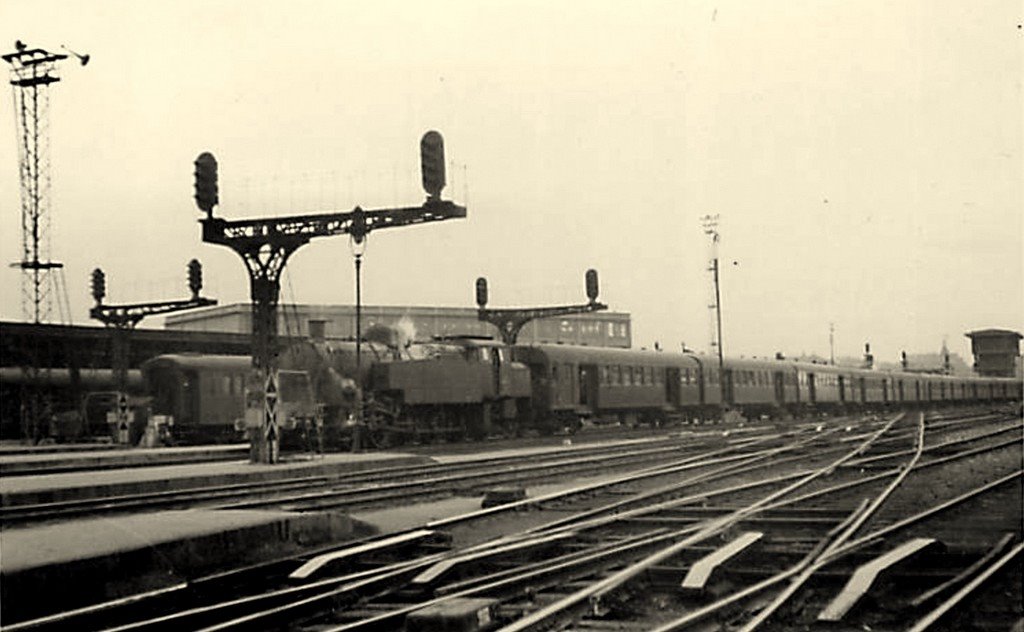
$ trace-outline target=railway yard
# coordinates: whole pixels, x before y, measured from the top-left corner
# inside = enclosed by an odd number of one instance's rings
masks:
[[[690,2],[590,3],[95,2],[0,3],[16,133],[0,172],[0,224],[21,237],[1,240],[0,311],[0,632],[284,631],[289,632],[809,632],[1024,632],[1024,318],[1021,17],[1015,3],[748,3]]]
[[[741,424],[710,424],[468,444],[440,444],[387,453],[296,455],[273,467],[239,462],[238,447],[151,450],[148,464],[126,461],[127,451],[8,453],[2,457],[3,630],[549,630],[820,629],[1007,630],[1021,627],[1023,424],[1017,404],[990,404]]]

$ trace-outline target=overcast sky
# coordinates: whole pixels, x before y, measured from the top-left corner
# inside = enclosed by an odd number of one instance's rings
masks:
[[[186,298],[185,264],[193,256],[204,261],[207,294],[227,304],[248,300],[248,280],[240,258],[229,249],[202,243],[192,186],[192,160],[207,149],[220,161],[221,203],[215,215],[234,218],[420,204],[418,140],[428,128],[443,132],[450,166],[446,197],[469,207],[468,219],[372,233],[363,268],[365,304],[474,306],[473,281],[486,275],[493,307],[583,302],[583,271],[598,268],[603,302],[633,315],[635,345],[708,349],[708,242],[699,217],[720,213],[724,338],[726,355],[814,352],[827,356],[829,322],[835,323],[837,355],[857,355],[868,340],[880,360],[895,360],[900,352],[937,351],[946,337],[952,350],[969,356],[966,330],[1024,327],[1022,13],[1019,0],[544,2],[360,2],[4,0],[0,4],[0,50],[11,53],[15,39],[59,52],[61,44],[92,56],[88,67],[66,62],[52,93],[52,258],[63,262],[74,321],[88,323],[90,270],[98,266],[107,271],[108,303]],[[293,256],[283,282],[282,302],[353,303],[354,275],[347,237],[317,239]],[[12,98],[0,102],[0,259],[5,263],[21,259],[20,204]],[[0,269],[0,318],[21,320],[19,271]]]

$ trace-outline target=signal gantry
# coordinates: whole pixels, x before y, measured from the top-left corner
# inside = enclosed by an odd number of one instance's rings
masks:
[[[100,268],[94,269],[91,275],[91,292],[96,304],[89,311],[90,317],[100,321],[111,330],[111,349],[112,367],[118,395],[118,443],[129,443],[127,394],[130,340],[130,331],[147,316],[164,314],[218,304],[216,300],[199,296],[203,285],[201,263],[195,258],[188,262],[188,285],[192,295],[189,299],[157,302],[122,304],[103,304],[106,294],[106,275]]]
[[[543,318],[566,315],[588,313],[607,309],[607,305],[597,302],[598,292],[598,278],[596,269],[589,269],[585,274],[585,284],[588,303],[575,305],[532,308],[518,308],[488,309],[486,305],[488,301],[488,287],[486,278],[480,276],[476,281],[476,300],[478,307],[478,320],[491,323],[497,327],[505,344],[510,346],[516,344],[517,338],[522,328],[530,321]]]
[[[352,211],[245,220],[230,220],[214,217],[213,210],[219,203],[216,158],[206,151],[195,160],[195,198],[197,206],[207,214],[202,220],[202,241],[229,247],[242,257],[249,275],[252,306],[252,333],[253,365],[258,384],[262,384],[264,408],[259,429],[251,428],[252,461],[272,464],[279,460],[279,436],[276,405],[277,379],[277,308],[280,291],[280,277],[289,257],[299,248],[314,238],[348,234],[356,245],[363,244],[371,231],[467,217],[466,208],[440,198],[446,184],[443,141],[440,133],[431,130],[421,138],[422,185],[429,196],[421,206],[365,210],[357,205]]]

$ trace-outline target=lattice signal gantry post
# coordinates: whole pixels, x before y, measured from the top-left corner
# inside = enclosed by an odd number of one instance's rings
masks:
[[[147,316],[164,314],[218,304],[216,300],[199,296],[202,286],[201,264],[195,258],[188,263],[188,282],[192,297],[184,300],[123,304],[103,304],[106,293],[106,276],[100,268],[94,269],[91,276],[91,291],[96,304],[89,310],[90,317],[100,321],[111,330],[111,365],[119,395],[117,439],[119,443],[128,443],[127,377],[130,361],[130,331]]]
[[[11,266],[23,270],[22,287],[24,315],[34,323],[49,321],[53,294],[61,289],[65,290],[61,311],[66,307],[66,292],[60,275],[64,264],[50,260],[50,242],[49,235],[50,215],[49,86],[60,81],[57,66],[69,56],[37,48],[31,48],[19,40],[15,44],[15,52],[2,55],[2,59],[10,64],[17,128],[21,198],[22,259]],[[84,66],[90,56],[73,53]]]
[[[608,309],[607,305],[597,302],[598,292],[598,279],[596,270],[591,269],[586,272],[585,279],[586,290],[589,302],[585,304],[534,308],[487,309],[486,305],[488,298],[488,290],[486,278],[481,277],[476,280],[476,299],[478,307],[478,320],[491,323],[497,327],[505,344],[510,346],[514,345],[521,330],[528,322],[538,319],[557,316],[588,313]]]
[[[429,196],[421,206],[367,210],[357,207],[353,211],[248,220],[227,220],[213,216],[213,208],[219,203],[216,159],[209,153],[201,154],[195,163],[197,205],[207,216],[201,220],[203,241],[232,248],[243,259],[249,276],[252,304],[252,329],[253,366],[262,387],[265,410],[261,430],[252,434],[252,460],[270,464],[277,460],[279,438],[275,410],[267,391],[276,374],[277,307],[279,299],[281,274],[290,256],[299,248],[314,238],[347,234],[360,244],[371,231],[467,217],[467,208],[441,199],[440,194],[445,185],[443,141],[439,133],[431,130],[421,139],[421,158],[424,187]]]

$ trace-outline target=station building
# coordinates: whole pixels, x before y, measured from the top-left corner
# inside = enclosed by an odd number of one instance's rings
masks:
[[[971,341],[975,372],[980,376],[1015,377],[1020,369],[1020,359],[1019,342],[1022,337],[1020,333],[1014,331],[998,329],[985,329],[971,332],[965,334]]]
[[[501,339],[498,330],[493,324],[479,321],[476,308],[418,306],[370,306],[362,306],[362,327],[364,332],[376,324],[396,328],[415,341],[426,341],[445,336],[485,336]],[[631,347],[630,313],[603,311],[541,319],[527,323],[519,333],[518,343],[555,343],[624,348]],[[296,337],[324,336],[330,338],[354,338],[356,330],[355,306],[351,305],[317,305],[283,304],[278,306],[278,333],[283,336]],[[175,331],[249,333],[252,329],[252,311],[249,303],[237,303],[169,315],[165,318],[165,329]]]

